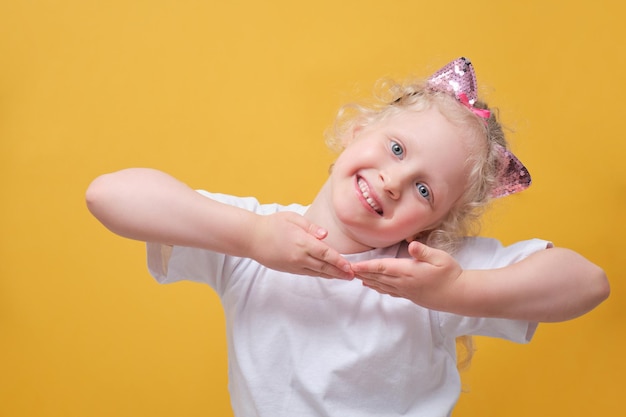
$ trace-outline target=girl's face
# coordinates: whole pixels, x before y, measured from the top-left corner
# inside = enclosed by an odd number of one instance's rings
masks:
[[[420,111],[405,110],[355,131],[353,139],[335,162],[330,179],[331,199],[336,222],[349,239],[369,247],[386,247],[435,227],[440,223],[464,191],[469,170],[466,165],[469,155],[470,145],[462,130],[448,121],[436,107]]]

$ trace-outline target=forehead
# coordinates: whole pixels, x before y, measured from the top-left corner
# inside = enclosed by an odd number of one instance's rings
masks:
[[[408,113],[437,112],[452,124],[458,126],[464,134],[464,138],[478,138],[478,143],[483,143],[485,134],[484,125],[476,116],[471,113],[453,97],[446,95],[439,95],[431,96],[426,95],[417,97],[414,102],[404,105],[391,105],[385,108],[376,116],[372,119],[372,123],[383,122],[387,119],[396,117],[400,115]]]
[[[458,123],[452,121],[435,106],[431,106],[425,109],[415,110],[408,108],[402,108],[384,116],[375,123],[373,127],[385,130],[397,134],[401,134],[403,139],[419,142],[434,142],[435,144],[448,145],[455,143],[458,145],[469,145],[470,139],[473,136],[469,134],[469,130],[464,128]]]

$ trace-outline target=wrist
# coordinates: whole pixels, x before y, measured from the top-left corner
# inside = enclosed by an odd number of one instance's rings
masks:
[[[489,297],[491,292],[486,279],[487,270],[463,270],[455,282],[456,289],[453,294],[450,300],[450,306],[454,313],[472,317],[496,317],[498,308],[493,297]]]
[[[246,217],[242,220],[241,227],[242,233],[238,234],[241,238],[238,246],[242,252],[236,255],[260,261],[261,251],[263,247],[263,237],[267,228],[267,216],[260,215],[252,212],[247,212]]]

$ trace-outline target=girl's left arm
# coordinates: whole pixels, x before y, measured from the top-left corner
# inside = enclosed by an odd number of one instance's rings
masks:
[[[487,270],[462,270],[458,263],[447,253],[413,241],[409,246],[409,252],[414,259],[382,259],[353,264],[352,269],[365,285],[385,294],[409,299],[418,304],[428,308],[469,316],[506,318],[540,322],[554,322],[568,320],[589,312],[609,296],[610,290],[606,275],[602,269],[574,251],[556,247],[536,252],[516,263],[502,268]]]
[[[470,301],[466,307],[474,315],[520,319],[531,321],[552,322],[568,320],[589,312],[607,298],[610,292],[609,282],[603,270],[579,254],[569,249],[555,247],[534,253],[519,262],[506,267],[492,270],[468,270],[463,272],[460,278],[460,282]]]

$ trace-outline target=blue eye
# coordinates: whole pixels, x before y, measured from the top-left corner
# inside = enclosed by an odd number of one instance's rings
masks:
[[[391,141],[390,148],[394,155],[399,156],[401,157],[404,153],[404,151],[401,145],[394,141]]]
[[[421,183],[417,183],[416,185],[419,195],[427,199],[430,199],[430,192],[428,188],[428,187]]]

